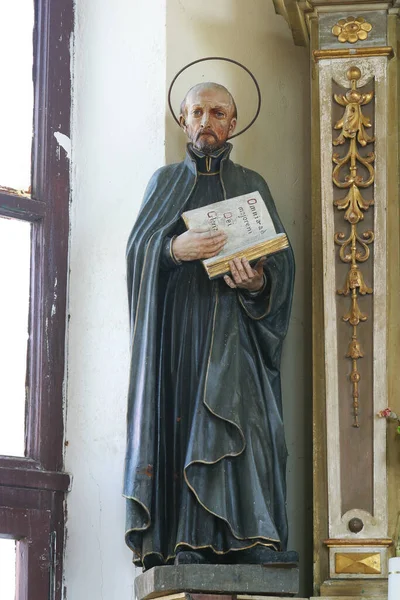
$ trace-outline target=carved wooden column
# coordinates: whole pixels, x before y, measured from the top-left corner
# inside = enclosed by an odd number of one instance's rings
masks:
[[[325,597],[372,598],[383,600],[387,598],[387,561],[395,552],[397,518],[400,507],[400,437],[396,437],[396,426],[377,417],[378,412],[388,407],[400,414],[400,335],[399,194],[399,20],[400,2],[319,0],[314,1],[274,0],[276,11],[287,19],[296,44],[309,45],[312,74],[311,107],[312,112],[313,248],[313,371],[314,393],[314,572],[315,594]]]

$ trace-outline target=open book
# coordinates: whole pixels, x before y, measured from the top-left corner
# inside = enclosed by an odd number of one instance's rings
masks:
[[[218,202],[196,209],[185,212],[182,215],[187,228],[191,229],[208,226],[212,230],[223,230],[227,235],[227,243],[217,256],[202,261],[210,279],[220,276],[230,271],[229,262],[237,257],[246,257],[250,262],[262,256],[275,253],[288,247],[289,243],[285,233],[277,233],[267,208],[259,192],[255,191],[251,193]]]

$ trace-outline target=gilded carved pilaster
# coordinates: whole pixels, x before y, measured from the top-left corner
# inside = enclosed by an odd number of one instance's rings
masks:
[[[335,164],[332,177],[334,185],[341,189],[349,190],[346,196],[333,202],[338,211],[344,211],[344,219],[350,224],[350,232],[348,236],[342,231],[335,233],[334,240],[340,247],[339,255],[342,262],[350,265],[344,287],[336,291],[340,295],[351,295],[351,307],[341,318],[353,329],[346,356],[352,363],[350,378],[352,385],[354,427],[359,427],[359,384],[361,376],[357,363],[364,355],[358,336],[358,326],[367,320],[367,314],[361,311],[359,304],[359,295],[372,294],[373,290],[365,282],[363,273],[359,265],[367,261],[370,256],[369,246],[374,240],[374,233],[370,229],[360,234],[359,225],[364,218],[364,213],[373,205],[373,200],[365,200],[360,190],[372,186],[375,178],[374,165],[375,155],[372,151],[362,156],[359,149],[373,143],[375,139],[366,132],[371,126],[370,119],[363,114],[362,107],[370,103],[373,97],[373,92],[361,93],[357,90],[357,83],[362,75],[357,66],[347,70],[347,77],[351,83],[351,89],[344,95],[334,95],[335,102],[344,108],[344,115],[333,127],[341,132],[333,142],[333,146],[347,145],[348,149],[344,156],[334,153],[332,159]],[[365,168],[366,176],[360,175],[360,166]]]
[[[289,22],[295,44],[310,46],[312,98],[313,262],[313,320],[314,444],[314,583],[316,596],[385,599],[387,595],[387,562],[394,549],[396,519],[400,510],[399,495],[400,469],[398,439],[375,414],[388,406],[400,415],[400,370],[397,363],[400,340],[399,159],[400,153],[399,112],[400,70],[400,0],[273,0],[277,11]]]

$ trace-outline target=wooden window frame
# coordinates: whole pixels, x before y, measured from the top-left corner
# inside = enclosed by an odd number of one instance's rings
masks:
[[[51,524],[52,516],[50,510],[44,510],[10,507],[0,507],[0,521],[2,525],[2,535],[17,540],[16,565],[16,599],[21,600],[41,599],[46,600],[55,598],[55,577],[48,577],[53,567],[53,551],[52,544],[48,542],[55,538],[51,536]]]
[[[31,250],[31,280],[27,374],[26,458],[0,456],[0,536],[21,540],[17,557],[18,600],[60,600],[62,589],[62,564],[64,537],[64,497],[70,485],[70,476],[63,472],[63,443],[64,439],[63,394],[65,363],[66,302],[68,267],[69,201],[69,158],[64,149],[60,147],[54,133],[59,132],[70,137],[71,83],[71,59],[70,52],[74,21],[73,0],[34,0],[35,7],[33,76],[34,84],[34,99],[31,198],[21,196],[11,190],[0,189],[0,216],[12,217],[32,223]],[[40,578],[34,575],[33,564],[40,559]],[[30,528],[24,528],[24,523],[30,523]]]

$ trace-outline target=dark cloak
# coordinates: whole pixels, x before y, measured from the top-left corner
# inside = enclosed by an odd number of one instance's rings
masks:
[[[188,379],[196,372],[196,394],[191,400],[192,412],[181,474],[171,468],[171,455],[176,451],[175,429],[170,426],[166,396],[170,406],[174,406],[174,392],[166,388],[162,373],[162,356],[175,351],[165,343],[168,311],[183,312],[184,293],[180,290],[171,298],[171,273],[162,269],[165,239],[174,234],[181,215],[187,208],[198,182],[197,164],[189,151],[184,162],[164,167],[155,173],[149,183],[140,213],[129,239],[127,252],[128,282],[131,316],[131,364],[128,407],[127,450],[125,468],[124,494],[127,499],[127,525],[126,541],[135,554],[134,559],[140,565],[144,556],[158,554],[162,561],[172,561],[178,546],[209,547],[219,554],[251,547],[258,542],[285,551],[287,540],[286,495],[285,475],[287,454],[283,431],[280,374],[281,348],[287,329],[291,306],[294,275],[293,255],[290,247],[268,258],[264,267],[268,286],[258,298],[243,291],[232,290],[222,280],[208,282],[210,318],[201,322],[204,329],[201,346],[188,370]],[[278,233],[284,231],[267,185],[260,175],[233,163],[229,158],[229,147],[221,160],[219,176],[224,197],[228,198],[258,190],[265,201]],[[205,522],[211,518],[216,522],[214,539],[198,542],[201,536],[190,523],[188,503],[197,504]],[[175,536],[178,525],[169,523],[172,518],[168,505],[178,502],[189,524],[180,538]],[[179,488],[189,496],[183,503],[174,491]]]

